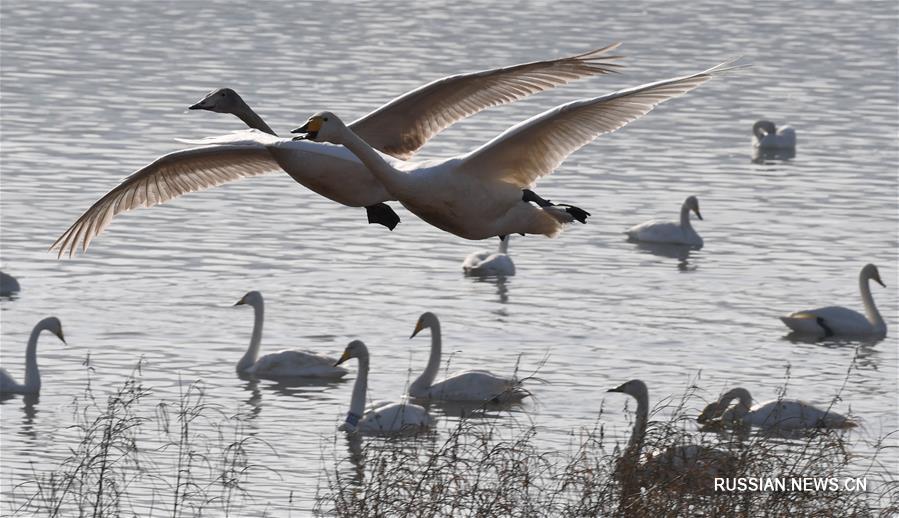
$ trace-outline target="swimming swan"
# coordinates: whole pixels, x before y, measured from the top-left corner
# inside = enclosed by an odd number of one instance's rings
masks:
[[[105,229],[117,214],[141,207],[151,207],[186,193],[205,189],[236,180],[282,170],[303,186],[335,202],[352,207],[367,207],[370,221],[394,228],[400,219],[384,202],[393,198],[351,152],[343,148],[280,138],[248,107],[236,113],[255,130],[195,141],[183,141],[200,145],[165,155],[127,177],[88,209],[52,244],[51,249],[58,249],[60,258],[67,250],[71,257],[79,246],[85,252],[91,240]],[[456,122],[490,107],[507,103],[583,78],[613,72],[619,65],[613,62],[621,56],[607,56],[608,52],[619,46],[615,45],[574,56],[446,77],[406,93],[352,123],[351,127],[375,148],[394,157],[407,158],[439,132]]]
[[[250,344],[246,352],[236,366],[236,371],[240,374],[250,375],[260,378],[275,379],[293,377],[325,378],[332,379],[341,378],[349,372],[345,369],[334,365],[336,359],[310,352],[295,350],[285,350],[265,355],[259,358],[264,317],[264,299],[259,291],[250,291],[241,298],[235,305],[248,305],[254,308],[254,324]]]
[[[16,278],[10,275],[0,271],[0,297],[9,297],[21,291],[20,285]]]
[[[474,151],[444,160],[398,163],[386,160],[331,112],[322,112],[311,117],[305,125],[294,130],[310,140],[344,145],[357,155],[387,190],[409,210],[433,226],[463,238],[475,240],[518,233],[554,236],[561,232],[563,224],[576,220],[584,222],[589,213],[575,207],[553,204],[539,197],[530,190],[538,179],[556,169],[567,156],[602,134],[613,131],[647,113],[659,103],[690,91],[730,67],[728,62],[696,74],[649,84],[559,106],[512,127]]]
[[[648,418],[649,407],[648,390],[646,384],[637,378],[607,391],[628,394],[637,400],[636,418],[626,450],[619,464],[619,476],[631,477],[651,482],[684,480],[689,483],[695,483],[697,488],[710,487],[704,483],[708,478],[724,476],[732,469],[737,460],[734,455],[719,449],[692,444],[672,446],[660,451],[644,454],[642,452]]]
[[[65,344],[61,323],[57,317],[49,317],[42,320],[33,328],[27,346],[25,358],[25,371],[24,384],[18,384],[8,373],[5,369],[0,369],[0,394],[34,394],[39,393],[41,386],[41,380],[36,357],[37,343],[40,333],[45,330],[52,332]]]
[[[726,392],[716,401],[707,405],[697,419],[701,425],[717,419],[723,424],[731,426],[741,424],[758,427],[768,430],[791,431],[826,428],[835,429],[857,427],[856,422],[838,413],[828,410],[821,409],[810,404],[796,399],[783,399],[767,401],[753,406],[751,396],[748,390],[738,387]],[[734,398],[739,401],[734,407],[728,408]]]
[[[473,252],[466,257],[462,264],[463,270],[466,275],[484,277],[511,276],[515,276],[515,266],[511,258],[508,254],[508,246],[511,239],[511,234],[502,239],[496,251],[485,251]]]
[[[786,126],[778,130],[773,122],[765,120],[759,120],[754,124],[752,129],[753,135],[753,146],[763,150],[788,150],[796,147],[796,134],[793,128]]]
[[[434,380],[440,368],[441,352],[441,334],[439,321],[433,313],[425,312],[419,318],[410,339],[415,337],[421,330],[430,329],[431,337],[431,352],[425,371],[411,384],[408,392],[411,397],[449,401],[472,401],[502,403],[517,401],[527,396],[528,392],[521,388],[521,382],[514,377],[499,376],[485,370],[469,370],[457,372],[435,384]]]
[[[388,402],[380,401],[366,409],[365,405],[369,367],[369,353],[364,343],[354,339],[347,347],[335,366],[355,357],[359,363],[359,371],[353,387],[350,409],[344,423],[339,426],[339,430],[367,435],[389,435],[415,433],[431,428],[435,421],[423,407],[406,401],[398,402]]]
[[[694,196],[689,196],[682,204],[680,212],[680,222],[656,220],[651,220],[632,227],[625,232],[629,238],[637,241],[659,243],[687,245],[697,248],[703,247],[703,240],[692,226],[690,219],[690,211],[694,212],[699,220],[703,219],[700,212],[698,199]]]
[[[882,286],[886,287],[880,277],[877,267],[872,264],[867,264],[861,270],[859,277],[859,287],[865,311],[865,315],[844,307],[833,306],[795,312],[788,315],[780,317],[784,324],[796,333],[821,337],[841,336],[848,337],[865,337],[882,338],[886,336],[886,325],[880,313],[876,307],[870,289],[869,280],[873,280]]]

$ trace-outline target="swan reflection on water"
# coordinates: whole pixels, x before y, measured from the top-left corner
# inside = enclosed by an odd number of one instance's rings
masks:
[[[677,267],[679,271],[686,272],[690,272],[694,271],[699,267],[695,260],[691,263],[690,260],[691,253],[698,251],[695,247],[687,245],[660,243],[654,243],[642,242],[628,239],[629,242],[634,243],[640,252],[665,258],[678,260]]]
[[[497,301],[506,305],[509,301],[509,291],[508,287],[510,280],[507,276],[484,277],[469,276],[465,278],[470,280],[475,283],[482,283],[493,284],[496,288]]]
[[[751,162],[757,164],[765,164],[771,162],[777,162],[790,160],[796,157],[796,149],[770,149],[754,148],[752,152]]]

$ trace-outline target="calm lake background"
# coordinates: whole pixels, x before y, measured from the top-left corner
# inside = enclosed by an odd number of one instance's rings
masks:
[[[604,391],[634,377],[647,381],[652,403],[681,394],[694,381],[707,399],[734,385],[747,387],[758,401],[775,397],[790,367],[787,395],[826,405],[842,389],[837,411],[850,411],[865,424],[849,436],[862,464],[871,453],[870,441],[898,428],[897,417],[897,7],[895,2],[755,2],[742,8],[726,2],[663,3],[566,1],[515,3],[372,2],[361,5],[297,5],[294,1],[245,5],[204,0],[176,2],[5,2],[0,6],[2,67],[2,198],[2,268],[19,279],[23,292],[2,306],[2,366],[21,379],[25,344],[33,324],[47,315],[61,318],[69,346],[45,333],[38,348],[43,385],[38,405],[24,405],[21,396],[0,403],[0,490],[4,514],[23,501],[19,483],[55,467],[73,445],[71,400],[85,389],[89,356],[93,389],[101,394],[119,387],[143,356],[142,379],[156,401],[175,401],[186,383],[202,379],[210,400],[243,419],[243,431],[276,447],[254,449],[252,460],[280,474],[264,473],[249,487],[261,510],[311,509],[322,467],[347,451],[335,428],[348,408],[352,379],[329,386],[286,387],[237,379],[233,367],[248,345],[253,311],[229,307],[248,290],[260,290],[267,300],[263,353],[286,347],[308,348],[338,356],[350,339],[362,338],[372,350],[371,399],[397,398],[427,362],[428,336],[407,340],[420,313],[433,310],[443,323],[445,357],[453,352],[452,368],[534,371],[549,383],[532,385],[536,397],[500,419],[536,422],[546,449],[564,448],[572,430],[595,423],[601,405],[607,435],[625,441],[634,402]],[[232,86],[279,132],[285,133],[322,108],[352,120],[412,88],[443,76],[582,52],[619,41],[623,73],[586,80],[485,112],[449,128],[420,151],[419,158],[448,156],[472,149],[514,123],[566,101],[698,71],[737,55],[754,67],[713,81],[578,151],[538,186],[542,196],[580,206],[594,214],[587,225],[573,225],[557,239],[513,238],[510,248],[519,273],[503,283],[463,278],[460,263],[468,253],[497,243],[468,242],[430,227],[393,202],[403,221],[394,232],[365,223],[364,210],[337,206],[279,174],[245,180],[118,217],[84,256],[60,261],[46,249],[85,209],[132,171],[181,146],[172,139],[216,135],[243,127],[230,116],[184,110],[214,87]],[[861,310],[857,274],[868,261],[878,265],[888,289],[871,286],[891,335],[879,343],[790,341],[778,314],[835,303]],[[698,195],[705,220],[694,224],[707,245],[682,259],[626,243],[622,230],[653,217],[675,218],[685,196]],[[799,142],[795,159],[759,164],[751,162],[750,127],[760,117],[796,127]],[[441,417],[440,431],[453,426],[456,418]],[[884,461],[897,469],[896,449]]]

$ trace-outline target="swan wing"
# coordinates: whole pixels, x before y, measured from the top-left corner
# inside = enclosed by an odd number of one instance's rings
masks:
[[[19,390],[21,386],[11,377],[5,369],[0,369],[0,393],[4,393],[11,392]]]
[[[430,398],[449,401],[487,401],[512,399],[524,397],[524,393],[519,393],[520,385],[516,378],[498,376],[488,371],[480,370],[472,370],[456,373],[445,379],[431,385],[429,392]]]
[[[83,253],[87,249],[91,240],[105,229],[117,214],[141,207],[150,207],[162,203],[186,193],[205,189],[242,178],[260,175],[281,169],[262,144],[249,142],[209,145],[181,150],[163,156],[128,176],[81,215],[53,244],[50,249],[58,249],[59,257],[68,252],[71,257],[80,245]]]
[[[285,350],[261,356],[251,369],[251,373],[258,377],[316,377],[339,378],[344,376],[349,372],[342,367],[334,366],[336,359],[310,352],[294,350]]]
[[[510,128],[465,157],[458,170],[469,174],[488,175],[523,188],[533,185],[537,179],[552,172],[572,153],[603,134],[611,132],[646,114],[659,104],[689,92],[718,74],[734,68],[730,61],[696,74],[656,82],[618,91],[599,97],[571,102],[546,111]]]
[[[502,68],[450,76],[434,81],[404,94],[352,123],[349,127],[374,148],[401,159],[408,159],[431,138],[452,124],[490,107],[511,102],[585,77],[610,73],[620,66],[612,62],[621,56],[606,56],[607,52],[617,48],[619,44],[609,46],[578,55],[557,59],[533,62]]]
[[[754,426],[765,428],[772,428],[786,430],[817,428],[841,428],[855,426],[855,423],[843,415],[833,411],[824,410],[803,401],[795,400],[772,400],[754,406],[744,419]]]
[[[414,433],[433,425],[434,420],[423,407],[408,402],[394,402],[377,408],[366,413],[361,420],[357,429],[364,433],[375,434]]]

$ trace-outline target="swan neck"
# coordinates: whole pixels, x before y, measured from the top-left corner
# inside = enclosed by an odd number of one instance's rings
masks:
[[[46,321],[41,321],[35,326],[30,335],[26,350],[25,359],[25,367],[24,386],[31,391],[35,391],[40,390],[41,382],[37,361],[37,344],[39,336],[44,329],[49,329],[48,325]]]
[[[866,316],[870,323],[875,327],[879,329],[881,328],[885,329],[885,323],[881,315],[874,302],[870,288],[869,275],[861,275],[860,280],[859,287]]]
[[[439,371],[442,352],[442,340],[440,326],[439,322],[433,321],[429,324],[431,339],[431,347],[429,359],[425,371],[410,385],[410,391],[414,394],[419,391],[425,392],[433,383]]]
[[[743,388],[735,388],[726,393],[721,399],[724,406],[727,406],[732,400],[737,399],[740,407],[744,407],[748,411],[752,405],[752,400],[750,392]]]
[[[349,149],[369,170],[375,177],[379,181],[389,190],[405,177],[405,175],[388,164],[380,154],[349,128],[343,127],[340,137],[340,143]]]
[[[272,135],[277,136],[275,132],[268,126],[260,116],[241,99],[240,102],[239,107],[234,114],[244,122],[249,127]]]
[[[359,370],[353,388],[350,407],[350,413],[354,414],[358,417],[362,417],[364,412],[367,387],[367,380],[369,369],[369,359],[367,355],[358,357]]]
[[[680,224],[683,229],[693,229],[690,221],[690,214],[691,210],[689,206],[685,203],[681,206],[680,217]]]
[[[648,398],[648,393],[643,393],[636,397],[637,401],[636,417],[631,436],[629,440],[627,450],[630,455],[638,456],[642,447],[648,420],[649,403]]]
[[[245,371],[254,365],[258,357],[261,345],[261,341],[264,319],[264,305],[261,301],[252,304],[254,311],[254,323],[250,343],[248,348],[245,354],[237,364],[237,371],[241,372]]]

